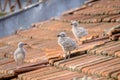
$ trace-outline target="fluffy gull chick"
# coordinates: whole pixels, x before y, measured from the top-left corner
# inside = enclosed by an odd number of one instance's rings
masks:
[[[65,61],[68,53],[68,60],[70,57],[71,51],[77,48],[76,42],[69,37],[68,38],[65,32],[60,32],[57,37],[58,37],[58,43],[62,48],[65,55],[65,59],[64,59]]]
[[[79,43],[79,39],[82,37],[87,35],[88,33],[86,29],[82,27],[79,27],[79,23],[76,21],[71,21],[72,29],[72,31],[78,43]]]
[[[25,50],[23,47],[24,45],[28,45],[27,44],[23,42],[19,42],[18,44],[18,48],[15,50],[14,54],[14,58],[17,65],[17,69],[19,65],[22,64],[25,58],[26,51]]]

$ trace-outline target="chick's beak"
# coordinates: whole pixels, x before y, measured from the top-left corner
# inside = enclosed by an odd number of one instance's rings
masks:
[[[33,47],[29,44],[25,43],[24,46],[25,44],[27,48],[31,48]]]
[[[60,37],[60,35],[57,35],[57,37]]]
[[[24,45],[29,45],[26,43],[24,43]]]
[[[71,25],[73,25],[72,22]]]

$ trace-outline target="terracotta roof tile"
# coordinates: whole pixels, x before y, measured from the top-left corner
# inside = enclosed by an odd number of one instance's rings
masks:
[[[0,65],[2,65],[15,61],[13,59],[5,58],[6,57],[0,59]]]
[[[30,80],[41,79],[45,80],[43,79],[47,80],[52,79],[53,80],[57,80],[61,78],[63,80],[64,79],[68,80],[73,78],[76,77],[82,77],[83,75],[84,74],[80,74],[75,72],[71,72],[64,70],[57,69],[53,67],[46,67],[41,69],[40,69],[26,73],[19,75],[18,78],[24,80]],[[30,75],[33,74],[35,75]]]
[[[107,55],[114,56],[119,56],[115,53],[118,51],[119,51],[119,45],[120,47],[119,43],[120,43],[119,41],[116,42],[115,41],[107,43],[103,46],[97,47],[90,50],[89,51],[88,53],[95,54]]]
[[[0,42],[1,42],[7,45],[15,46],[19,43],[18,42],[22,41],[20,42],[24,42],[30,39],[28,38],[27,38],[17,35],[11,35],[13,36],[9,36],[1,39]]]
[[[15,49],[16,49],[16,47],[8,45],[4,46],[4,48],[0,50],[0,52],[2,55],[1,56],[7,57],[11,58],[9,57],[12,57],[8,55],[8,57],[7,55],[7,54],[11,54],[12,55],[13,54]]]
[[[16,66],[15,62],[12,62],[8,63],[3,65],[2,64],[0,68],[0,72],[4,74],[15,74],[13,73],[8,73],[10,72],[16,68]]]
[[[8,75],[0,73],[0,79],[2,80],[11,78],[15,75],[9,74],[11,75]]]
[[[82,72],[90,75],[97,75],[107,77],[111,77],[111,74],[118,71],[119,69],[119,62],[116,62],[120,59],[119,58],[115,58],[102,56],[88,55],[84,55],[80,56],[77,60],[77,58],[74,59],[69,61],[69,59],[67,62],[59,61],[54,63],[55,66],[60,68],[65,69],[72,71]],[[117,69],[114,69],[115,68]]]
[[[62,19],[68,20],[72,20],[76,19],[74,20],[79,20],[81,24],[82,23],[93,23],[108,22],[116,22],[120,21],[116,19],[119,19],[119,11],[120,13],[119,8],[117,5],[119,5],[119,1],[95,1],[97,2],[89,3],[88,6],[83,9],[76,9],[72,11],[69,13],[69,12],[65,15],[62,16]],[[111,4],[112,5],[107,5],[107,4]],[[107,17],[109,18],[106,18]]]
[[[116,51],[118,52],[115,52],[115,56],[118,56],[116,57],[120,56],[120,51]]]
[[[112,35],[103,36],[107,31],[107,30],[112,28],[119,24],[120,20],[119,21],[120,17],[119,13],[120,13],[119,7],[120,1],[118,0],[99,0],[95,1],[93,0],[89,0],[91,1],[85,4],[81,7],[74,10],[68,11],[63,14],[63,16],[42,22],[38,23],[35,23],[31,25],[33,27],[28,30],[22,31],[21,31],[14,35],[7,37],[1,38],[0,41],[0,54],[0,66],[0,78],[15,76],[14,72],[18,73],[18,79],[23,80],[34,80],[38,79],[47,80],[51,79],[52,80],[64,80],[81,79],[85,73],[86,74],[87,74],[95,80],[107,80],[107,78],[113,79],[120,79],[120,66],[119,62],[120,52],[119,46],[120,48],[120,41],[112,41],[108,38],[115,38],[116,36],[119,37],[119,30],[116,34],[111,32]],[[62,54],[63,52],[61,48],[57,43],[57,37],[56,37],[59,32],[64,31],[68,34],[67,35],[74,39],[74,37],[71,31],[70,19],[71,20],[78,20],[81,26],[85,27],[88,31],[89,35],[82,38],[79,40],[85,42],[79,46],[81,47],[77,50],[72,51],[70,60],[64,61],[63,60],[63,56]],[[17,46],[17,43],[21,41],[26,42],[31,46],[26,46],[25,48],[27,52],[26,58],[25,60],[25,64],[21,66],[20,70],[16,70],[16,65],[13,59],[13,53]],[[50,67],[45,64],[48,64],[49,59],[49,63],[54,65]],[[37,62],[38,63],[39,61],[39,64],[33,65]],[[26,73],[19,74],[21,73],[21,72],[27,72]],[[25,71],[25,69],[28,71],[30,72]],[[71,71],[75,71],[76,72],[71,72]]]

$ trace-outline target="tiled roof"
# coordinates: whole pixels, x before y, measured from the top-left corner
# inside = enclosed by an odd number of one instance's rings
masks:
[[[73,77],[71,77],[72,78],[75,76],[79,76],[79,77],[83,75],[81,74],[79,74],[75,72],[70,72],[66,70],[57,69],[53,67],[47,67],[40,69],[26,73],[27,74],[22,74],[18,76],[19,79],[24,80],[28,80],[32,79],[30,80],[44,79],[48,80],[52,79],[56,80],[60,78],[62,76],[65,78],[67,78],[66,76],[68,76],[72,75]],[[70,77],[69,77],[68,77],[69,79]],[[32,75],[33,74],[35,75]],[[74,74],[75,75],[73,75],[73,74]]]
[[[52,18],[49,20],[38,23],[32,24],[32,28],[23,31],[19,31],[15,34],[11,36],[5,37],[0,39],[0,79],[9,79],[13,78],[13,80],[19,79],[22,80],[70,80],[81,79],[84,75],[88,75],[90,77],[94,80],[105,80],[112,79],[110,80],[120,79],[120,61],[119,63],[120,57],[120,41],[118,40],[117,40],[120,35],[120,27],[116,28],[115,27],[120,24],[120,0],[88,0],[91,1],[84,4],[84,5],[79,8],[65,12],[62,16],[56,18]],[[78,20],[81,26],[85,27],[88,31],[89,35],[80,39],[80,41],[84,43],[80,45],[79,44],[80,48],[79,49],[72,51],[70,60],[64,61],[63,60],[63,52],[61,48],[57,43],[57,34],[62,31],[66,31],[67,35],[74,39],[74,37],[71,30],[70,20]],[[26,42],[30,45],[25,47],[25,48],[27,52],[24,64],[20,66],[20,69],[16,69],[16,65],[13,59],[13,55],[14,51],[17,47],[18,42],[21,42],[19,41]]]
[[[79,79],[83,77],[83,74],[82,73],[72,72],[71,71],[58,69],[54,67],[47,67],[40,69],[36,70],[26,73],[22,74],[18,76],[18,79],[23,80],[70,80]],[[90,76],[94,79],[101,80],[105,80],[105,78],[101,78],[103,77],[99,78],[94,76]],[[35,75],[32,75],[33,74]]]
[[[92,49],[87,52],[91,54],[102,55],[107,55],[111,56],[120,57],[120,53],[119,55],[120,51],[120,41],[115,42],[117,41],[114,41],[107,43],[103,46],[100,46]]]
[[[59,61],[54,63],[55,66],[60,68],[65,69],[72,71],[80,72],[81,74],[81,72],[86,74],[99,76],[106,77],[110,77],[117,78],[115,77],[119,74],[117,74],[113,76],[112,75],[120,70],[119,65],[120,67],[119,61],[120,59],[118,58],[109,57],[103,56],[99,56],[86,54],[86,55],[79,56],[72,59],[66,62]]]

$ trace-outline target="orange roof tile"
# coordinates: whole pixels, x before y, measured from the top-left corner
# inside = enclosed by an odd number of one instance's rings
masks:
[[[120,37],[119,32],[115,33],[111,35],[103,35],[106,34],[107,30],[112,28],[119,24],[120,20],[120,16],[119,14],[120,12],[119,7],[120,1],[118,0],[98,0],[96,1],[92,0],[88,0],[91,2],[89,2],[77,9],[65,12],[61,17],[57,18],[53,18],[50,20],[45,21],[40,23],[36,23],[32,24],[32,28],[19,32],[14,35],[6,37],[0,39],[0,54],[0,66],[0,77],[1,79],[6,77],[15,76],[14,72],[16,71],[17,73],[16,66],[16,65],[13,59],[13,54],[12,54],[17,47],[18,42],[22,41],[26,42],[30,45],[25,47],[27,53],[25,61],[26,62],[22,67],[20,70],[22,70],[27,73],[18,74],[20,73],[19,69],[17,75],[18,75],[18,79],[23,80],[34,80],[38,79],[49,80],[49,79],[56,80],[60,79],[63,80],[68,80],[76,78],[80,79],[82,78],[84,74],[83,73],[87,74],[95,80],[107,80],[107,78],[116,79],[120,80],[120,64],[119,60],[120,54],[120,41],[112,41],[108,38],[112,38],[116,37]],[[57,37],[56,37],[59,32],[64,31],[66,32],[68,36],[72,37],[74,40],[74,37],[71,31],[70,19],[71,20],[78,20],[81,26],[85,27],[88,31],[89,35],[80,39],[80,40],[84,42],[80,47],[78,50],[72,51],[71,58],[65,62],[63,60],[63,56],[62,54],[63,52],[61,48],[57,43]],[[56,67],[50,66],[52,67],[45,65],[48,64],[48,59],[50,64],[54,65]],[[36,64],[34,63],[38,62],[43,64],[31,65],[29,64]],[[26,69],[30,72],[26,72],[25,70]],[[76,72],[71,72],[71,71],[75,71]]]

